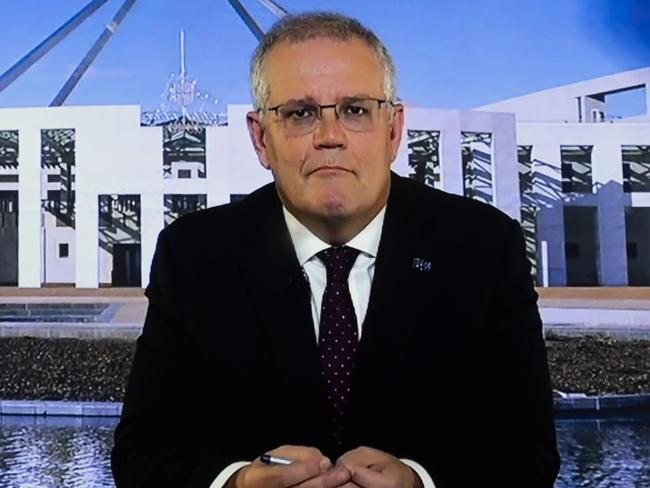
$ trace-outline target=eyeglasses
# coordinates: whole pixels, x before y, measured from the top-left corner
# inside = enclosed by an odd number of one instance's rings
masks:
[[[259,110],[264,111],[275,112],[283,126],[286,137],[299,137],[313,132],[318,126],[322,118],[322,110],[333,108],[337,118],[343,128],[355,132],[372,132],[377,128],[382,105],[396,106],[394,102],[385,99],[367,98],[349,98],[334,104],[321,105],[307,102],[291,102]]]

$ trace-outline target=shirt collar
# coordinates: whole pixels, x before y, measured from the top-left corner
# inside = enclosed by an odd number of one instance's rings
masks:
[[[283,206],[283,211],[285,219],[296,253],[299,263],[302,266],[316,254],[321,251],[332,246],[316,236]],[[356,249],[372,257],[376,257],[382,230],[386,207],[385,205],[372,220],[354,237],[348,242],[345,245]]]

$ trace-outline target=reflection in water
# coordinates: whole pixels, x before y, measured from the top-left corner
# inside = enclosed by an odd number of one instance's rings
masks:
[[[110,467],[110,450],[112,446],[112,434],[118,419],[56,417],[0,416],[0,488],[17,487],[33,488],[66,487],[114,487]]]
[[[556,425],[560,453],[562,465],[556,488],[564,488],[583,487],[587,488],[616,487],[650,487],[650,416],[645,417],[597,420],[557,420]]]
[[[19,487],[27,488],[74,487],[92,488],[97,487],[114,487],[110,467],[110,452],[113,442],[112,435],[118,419],[54,417],[0,416],[0,488]],[[557,420],[557,430],[562,466],[556,488],[650,487],[650,416],[633,418],[600,420]]]

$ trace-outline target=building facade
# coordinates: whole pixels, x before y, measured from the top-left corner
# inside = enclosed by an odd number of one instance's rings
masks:
[[[521,221],[526,235],[528,251],[537,284],[547,286],[650,286],[650,115],[650,68],[644,68],[551,89],[481,107],[478,109],[513,112],[517,120],[517,148],[520,173]],[[633,115],[621,116],[616,113],[616,97],[627,96],[627,108]]]
[[[139,106],[101,106],[0,109],[0,284],[5,286],[36,287],[62,285],[90,288],[105,286],[146,286],[158,232],[184,213],[237,200],[271,180],[271,174],[260,166],[249,139],[245,118],[249,105],[229,105],[226,124],[210,126],[176,123],[159,126],[142,126]],[[404,141],[392,169],[429,185],[494,204],[515,218],[520,213],[514,115],[498,113],[410,108],[407,113]]]
[[[623,286],[650,285],[650,95],[646,89],[650,81],[650,67],[556,88],[466,111],[407,107],[403,142],[392,170],[430,186],[492,204],[522,223],[534,279],[541,286]],[[147,126],[138,106],[101,106],[0,109],[0,285],[26,287],[62,285],[90,288],[105,286],[146,286],[158,231],[185,213],[237,200],[271,180],[271,174],[260,166],[251,145],[245,120],[249,105],[229,105],[226,124],[208,125],[174,122]],[[610,112],[610,96],[632,90],[643,93],[643,110],[635,116],[619,118]]]

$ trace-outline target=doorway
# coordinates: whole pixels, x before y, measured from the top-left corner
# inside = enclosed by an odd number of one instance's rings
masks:
[[[115,243],[113,246],[113,267],[111,275],[112,283],[113,287],[141,287],[141,249],[140,244],[121,244]]]

